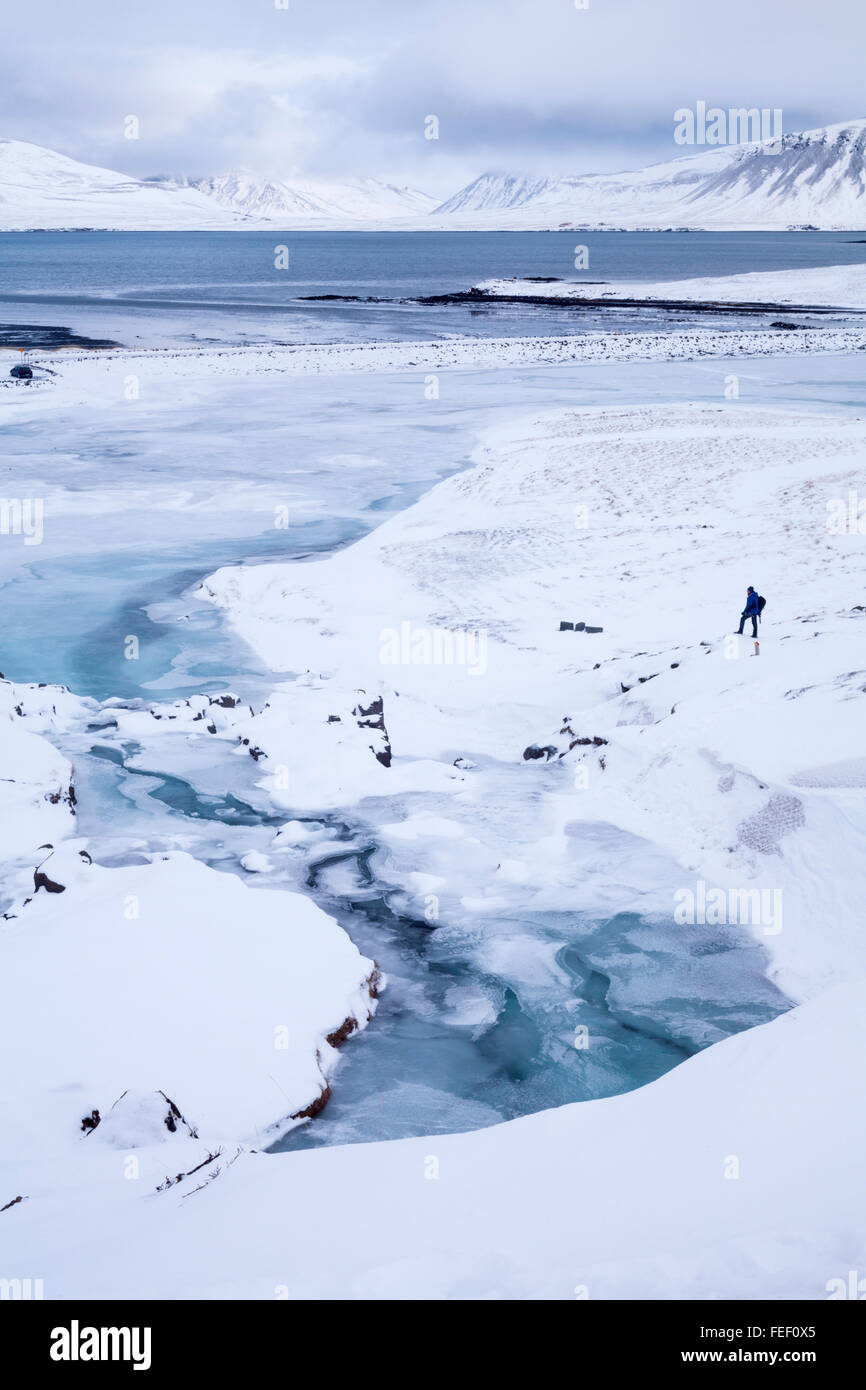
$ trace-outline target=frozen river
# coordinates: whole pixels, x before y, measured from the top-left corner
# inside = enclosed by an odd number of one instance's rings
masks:
[[[189,590],[221,564],[310,557],[351,542],[468,461],[480,431],[494,422],[544,407],[722,400],[727,372],[738,372],[742,400],[855,413],[861,408],[862,362],[850,357],[752,361],[511,368],[440,372],[438,399],[428,399],[422,373],[167,383],[157,401],[92,401],[76,408],[18,410],[3,437],[7,492],[46,498],[44,540],[38,547],[4,535],[0,551],[4,616],[0,667],[12,679],[62,683],[95,699],[160,700],[200,691],[233,690],[259,707],[273,680],[212,608],[189,599]],[[391,978],[374,1025],[345,1047],[330,1106],[314,1124],[289,1136],[286,1147],[468,1129],[571,1100],[616,1093],[649,1081],[710,1040],[771,1017],[788,1003],[765,979],[762,949],[736,927],[687,943],[659,909],[677,881],[677,867],[641,842],[601,824],[575,830],[575,856],[585,868],[585,888],[545,913],[520,913],[438,929],[403,915],[398,894],[379,875],[383,852],[375,828],[396,809],[369,802],[318,824],[326,849],[267,881],[311,892]],[[240,873],[241,855],[264,846],[286,815],[275,816],[255,786],[255,766],[218,751],[202,780],[153,761],[106,730],[72,735],[80,830],[100,857],[116,861],[144,849],[180,845],[223,870]],[[513,829],[494,809],[530,797],[524,767],[489,762],[478,773],[488,791],[483,831],[507,848]],[[603,1044],[590,1058],[574,1045],[576,1006]],[[129,636],[138,638],[138,659],[127,658]],[[273,524],[281,508],[288,508],[288,528]]]

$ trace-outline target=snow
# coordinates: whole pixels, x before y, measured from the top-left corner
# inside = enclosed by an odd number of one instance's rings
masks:
[[[2,1027],[4,1051],[20,1058],[4,1089],[3,1128],[15,1153],[37,1154],[76,1143],[82,1117],[96,1109],[104,1116],[126,1091],[161,1092],[177,1104],[189,1125],[214,1139],[268,1142],[290,1125],[290,1118],[320,1098],[337,1055],[325,1038],[350,1019],[363,1028],[372,1009],[369,981],[374,970],[335,922],[304,896],[262,889],[256,892],[182,853],[152,854],[144,864],[109,869],[90,862],[84,840],[70,839],[40,858],[40,870],[57,888],[40,890],[8,912],[3,927]]]
[[[655,300],[704,303],[775,304],[782,306],[819,306],[866,310],[866,268],[865,264],[739,274],[662,282],[597,282],[563,281],[541,285],[536,282],[517,279],[493,279],[481,282],[476,288],[487,295],[563,299]]]
[[[721,358],[852,353],[866,349],[866,329],[847,323],[824,327],[808,327],[795,333],[779,330],[698,328],[665,332],[589,332],[555,336],[476,338],[467,335],[455,340],[317,344],[265,347],[251,346],[157,350],[108,350],[97,353],[65,351],[62,356],[33,350],[29,356],[35,371],[34,382],[23,388],[7,376],[18,354],[0,348],[0,398],[9,411],[28,416],[37,393],[40,407],[100,406],[124,399],[130,377],[134,377],[145,408],[156,408],[153,398],[173,384],[245,379],[252,373],[266,381],[286,376],[401,372],[414,375],[448,369],[629,362],[669,362]],[[489,293],[524,293],[523,282],[489,281]],[[219,504],[229,511],[237,505],[237,497],[226,492]],[[75,498],[51,499],[50,506],[74,507]],[[147,506],[160,505],[160,496],[146,490]],[[177,487],[164,490],[167,505],[179,496]]]
[[[1,682],[0,687],[0,812],[3,816],[4,913],[0,925],[0,1029],[4,1053],[18,1059],[6,1078],[0,1118],[5,1150],[34,1158],[78,1142],[83,1116],[112,1114],[122,1144],[145,1143],[129,1110],[125,1096],[136,1094],[135,1110],[153,1118],[153,1096],[166,1096],[180,1106],[189,1126],[206,1128],[210,1137],[269,1142],[324,1093],[338,1054],[327,1038],[345,1025],[362,1029],[374,1010],[379,979],[374,962],[363,957],[335,921],[303,895],[270,890],[250,891],[235,876],[219,873],[184,853],[137,855],[138,862],[108,868],[93,862],[85,840],[76,836],[72,766],[50,741],[93,720],[99,707],[60,688]],[[252,851],[244,867],[259,873],[270,867],[266,856]]]
[[[57,688],[18,684],[0,678],[0,816],[3,826],[2,858],[6,863],[31,856],[38,846],[70,833],[73,827],[72,766],[45,735],[65,726],[86,707],[85,703]]]
[[[425,215],[436,206],[436,200],[428,194],[409,187],[398,187],[373,178],[333,182],[302,180],[262,179],[239,169],[217,177],[188,180],[164,180],[164,187],[193,187],[227,210],[261,222],[312,221],[318,219],[329,224],[362,222],[378,219]]]
[[[684,888],[699,878],[720,886],[783,892],[784,930],[755,924],[783,989],[801,999],[866,963],[857,910],[866,823],[846,787],[845,761],[858,752],[862,677],[853,654],[863,617],[854,604],[860,593],[861,536],[828,530],[829,505],[863,489],[864,423],[731,403],[718,406],[574,411],[488,434],[475,468],[447,480],[352,547],[319,562],[222,569],[199,592],[223,607],[239,633],[274,670],[312,673],[282,684],[244,733],[290,773],[290,800],[312,809],[362,794],[402,794],[412,785],[459,795],[474,775],[453,766],[456,752],[519,763],[526,746],[537,743],[574,774],[574,787],[549,778],[535,789],[559,806],[558,820],[606,820],[663,848],[679,862]],[[390,768],[374,765],[361,738],[351,762],[335,753],[338,726],[327,723],[350,684],[380,698],[394,760]],[[414,837],[412,868],[446,876],[452,893],[476,899],[485,856],[478,846],[456,859],[437,857],[443,822],[420,819],[401,832]],[[543,843],[512,823],[511,848],[525,835],[536,888],[568,875],[570,850],[561,832]],[[753,659],[749,639],[728,638],[750,582],[770,598],[761,657]],[[390,637],[404,630],[430,641],[405,646],[398,666],[385,659]],[[605,628],[601,634],[558,631],[565,617]],[[787,543],[767,548],[768,529]],[[492,866],[502,857],[499,843],[489,847]],[[525,771],[543,778],[545,759]],[[569,746],[581,736],[605,743]]]
[[[47,1298],[209,1298],[302,1299],[539,1298],[574,1301],[625,1298],[701,1299],[826,1298],[828,1282],[864,1265],[866,1233],[861,1201],[862,1112],[858,1071],[866,1037],[863,982],[854,980],[767,1025],[740,1034],[685,1062],[651,1085],[621,1097],[556,1109],[474,1133],[270,1156],[228,1148],[181,1184],[157,1192],[167,1175],[202,1163],[217,1147],[180,1137],[136,1151],[135,1181],[119,1180],[131,1155],[93,1146],[99,1132],[63,1149],[61,1159],[22,1167],[7,1155],[0,1165],[3,1192],[26,1199],[2,1216],[8,1268],[45,1271]]]
[[[828,526],[834,504],[865,495],[863,418],[760,407],[733,399],[717,403],[536,411],[483,433],[472,466],[327,560],[222,568],[188,596],[191,610],[215,603],[275,675],[267,704],[197,695],[171,703],[103,706],[134,766],[147,768],[155,742],[179,776],[213,763],[216,746],[255,778],[280,827],[241,856],[242,876],[214,870],[180,850],[130,852],[125,863],[98,863],[74,828],[70,760],[54,748],[70,725],[86,732],[97,707],[58,688],[0,684],[0,807],[14,823],[3,849],[8,897],[0,927],[0,1031],[15,1060],[0,1109],[0,1208],[8,1268],[45,1271],[46,1297],[441,1298],[817,1298],[866,1257],[861,1187],[865,945],[859,911],[865,890],[861,528]],[[440,934],[463,933],[468,958],[543,1000],[562,967],[554,942],[527,929],[533,916],[580,910],[641,915],[641,949],[610,927],[608,989],[621,1017],[654,1021],[702,1052],[630,1094],[565,1106],[472,1132],[275,1155],[260,1151],[322,1097],[337,1060],[328,1035],[369,1018],[373,964],[308,896],[273,888],[280,855],[329,852],[331,828],[294,817],[333,809],[376,827],[375,873],[394,907],[422,919],[432,894]],[[863,347],[863,333],[835,329],[799,334],[701,332],[291,350],[63,355],[54,377],[8,402],[12,419],[86,403],[114,410],[128,372],[184,391],[207,375],[398,369],[465,361],[623,360]],[[710,978],[736,1029],[755,1001],[736,994],[762,976],[765,957],[791,1012],[730,1037],[689,1014]],[[746,949],[728,924],[671,924],[676,894],[702,888],[757,895],[774,910],[745,923]],[[492,1004],[470,974],[448,993],[453,1019],[470,1028],[488,1023]],[[757,657],[749,639],[730,638],[749,582],[769,598]],[[673,937],[683,957],[678,999],[660,965]],[[453,1099],[430,1088],[423,1097],[435,1132]],[[489,1126],[497,1111],[471,1101],[467,1123]],[[586,1065],[604,1066],[606,1038],[591,1036]],[[604,629],[560,632],[561,619]],[[751,950],[752,974],[733,963]],[[174,508],[189,483],[162,499]]]

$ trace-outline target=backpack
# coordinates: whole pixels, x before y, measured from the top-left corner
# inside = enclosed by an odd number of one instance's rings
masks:
[[[766,599],[762,596],[758,596],[758,607],[757,609],[759,618],[760,618],[766,605]]]

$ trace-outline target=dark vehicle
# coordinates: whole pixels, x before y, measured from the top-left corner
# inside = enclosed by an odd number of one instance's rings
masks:
[[[33,376],[33,372],[31,367],[27,365],[19,365],[12,368],[10,372],[11,377],[21,380],[30,380]]]

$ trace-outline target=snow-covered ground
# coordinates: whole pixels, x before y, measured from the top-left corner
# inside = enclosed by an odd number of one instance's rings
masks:
[[[777,304],[781,306],[818,306],[866,310],[866,264],[853,265],[764,272],[650,283],[626,281],[613,282],[567,281],[540,284],[536,281],[513,279],[487,280],[476,287],[487,295],[561,299],[606,299],[655,300],[704,303]]]
[[[113,1147],[134,1148],[160,1142],[183,1116],[185,1132],[206,1131],[211,1138],[271,1142],[327,1098],[337,1046],[371,1017],[382,980],[374,962],[364,958],[337,924],[303,895],[267,890],[254,894],[237,879],[221,874],[183,853],[130,853],[122,864],[106,867],[93,862],[86,840],[75,837],[75,770],[49,741],[97,716],[97,706],[57,687],[1,682],[0,687],[0,811],[3,817],[3,916],[0,922],[0,1031],[4,1056],[18,1060],[8,1069],[0,1114],[5,1151],[20,1159],[73,1154],[78,1141],[95,1133]]]
[[[2,1214],[7,1268],[44,1272],[46,1297],[311,1299],[524,1298],[595,1300],[609,1298],[700,1299],[827,1298],[829,1282],[864,1266],[866,1231],[862,1210],[862,1108],[859,1083],[866,1014],[861,983],[850,983],[775,1021],[710,1048],[649,1086],[626,1096],[564,1107],[473,1134],[270,1156],[168,1133],[161,1144],[135,1150],[98,1145],[100,1130],[48,1160],[0,1166],[5,1195],[25,1199]]]
[[[853,353],[866,349],[866,322],[862,327],[843,325],[805,328],[795,333],[783,330],[697,328],[667,332],[591,332],[561,336],[482,338],[461,337],[453,340],[259,347],[189,348],[162,350],[108,350],[97,353],[68,350],[62,354],[34,351],[29,355],[36,376],[28,386],[9,379],[8,371],[19,359],[16,351],[0,349],[0,400],[27,415],[32,393],[40,392],[45,404],[65,408],[73,405],[148,400],[165,383],[243,379],[252,374],[263,379],[302,375],[339,375],[347,373],[430,372],[445,369],[630,362],[670,362],[720,358]],[[504,293],[512,293],[511,282],[498,282]]]
[[[866,338],[850,319],[826,329],[695,331],[351,345],[34,354],[35,384],[3,389],[14,474],[46,504],[46,547],[31,551],[4,511],[3,582],[74,571],[72,548],[132,557],[136,525],[162,542],[195,523],[197,537],[244,536],[287,495],[304,524],[330,510],[351,524],[268,565],[225,565],[153,617],[188,631],[222,616],[249,651],[262,700],[196,693],[169,701],[159,690],[197,689],[197,663],[142,679],[140,699],[86,700],[63,688],[0,679],[0,812],[4,818],[0,1030],[17,1062],[0,1106],[0,1216],[7,1274],[39,1273],[48,1297],[826,1297],[827,1283],[866,1260],[859,1190],[864,1115],[857,1072],[863,1044],[866,742],[862,733],[866,428],[851,367]],[[382,981],[368,937],[357,945],[311,895],[317,874],[337,901],[380,892],[390,911],[462,948],[441,1005],[456,1030],[484,1034],[509,987],[547,1024],[546,1045],[579,1061],[586,1099],[495,1125],[508,1110],[490,1087],[482,1104],[432,1090],[436,1137],[262,1154],[340,1090],[336,1047],[370,1020]],[[391,502],[452,469],[382,394],[459,366],[480,371],[469,400],[486,421],[471,462],[399,512]],[[862,267],[621,288],[625,296],[864,306]],[[625,1094],[598,998],[618,1025],[670,1049],[667,1074]],[[128,773],[117,826],[100,825],[93,803],[95,743]],[[203,797],[155,849],[141,807],[165,775],[164,799]],[[758,651],[734,630],[750,582],[768,599]],[[194,819],[236,792],[251,824],[240,837]],[[296,439],[279,421],[299,403],[280,378],[309,373],[310,420]],[[366,429],[365,408],[413,449],[396,462]],[[354,436],[312,437],[345,396]],[[531,367],[533,408],[517,407],[517,378],[485,369]],[[600,407],[561,408],[593,375]],[[386,521],[343,549],[384,497]],[[688,404],[700,372],[712,373],[717,394]],[[447,432],[455,418],[439,403],[422,428]],[[370,881],[352,877],[347,850],[367,855]],[[556,409],[542,390],[544,364],[559,383]],[[465,1133],[442,1135],[448,1103]],[[129,609],[109,629],[120,645]],[[405,947],[381,934],[392,961]]]
[[[861,626],[862,534],[830,529],[830,518],[863,488],[864,426],[858,422],[764,410],[731,402],[715,407],[577,412],[545,418],[489,436],[476,468],[447,480],[353,547],[312,565],[227,568],[206,581],[202,593],[222,605],[239,631],[273,669],[314,673],[283,687],[244,732],[292,769],[290,799],[313,809],[362,789],[341,758],[323,753],[342,734],[326,720],[346,687],[380,699],[396,765],[364,770],[368,795],[383,794],[410,774],[432,778],[431,759],[446,776],[455,753],[519,761],[530,744],[548,752],[529,763],[564,762],[588,781],[562,803],[564,818],[611,820],[675,853],[685,871],[726,885],[785,890],[785,930],[765,933],[787,989],[802,997],[843,969],[866,966],[853,885],[863,828],[856,816],[864,783],[859,704],[864,677],[852,659]],[[769,598],[767,640],[757,660],[747,639],[728,638],[751,581]],[[545,882],[569,848],[565,838],[526,852]],[[420,813],[415,861],[460,828],[427,822]],[[559,631],[560,620],[602,627],[599,633]],[[808,819],[812,834],[795,833]]]
[[[631,1094],[559,1108],[469,1134],[278,1155],[250,1153],[250,1132],[295,1111],[269,1104],[253,1052],[234,1057],[231,1086],[201,1093],[216,985],[192,990],[201,1007],[169,1023],[155,1076],[140,1038],[124,1040],[107,1061],[95,1045],[100,1011],[82,1028],[73,997],[54,1037],[41,1015],[37,987],[19,988],[7,1011],[17,1035],[31,1036],[32,1085],[16,1080],[2,1167],[4,1239],[11,1268],[46,1271],[46,1297],[826,1297],[827,1283],[866,1259],[866,1222],[858,1215],[863,1119],[857,1075],[863,1044],[864,753],[860,710],[866,673],[858,668],[863,541],[849,497],[863,493],[864,422],[728,403],[710,406],[544,412],[486,434],[473,468],[446,481],[357,544],[317,562],[222,569],[195,596],[216,601],[269,665],[287,674],[258,715],[242,706],[167,708],[181,768],[198,713],[256,770],[275,807],[350,805],[380,798],[379,874],[421,914],[433,894],[443,931],[488,916],[490,950],[520,950],[521,938],[496,933],[497,918],[578,900],[593,878],[573,830],[608,821],[663,849],[679,866],[681,895],[759,893],[745,926],[771,955],[773,975],[800,1005],[776,1020],[720,1042]],[[140,964],[149,991],[116,994],[109,1007],[142,1009],[159,982],[179,1002],[210,930],[237,991],[226,1027],[274,1031],[292,994],[292,940],[277,941],[279,913],[298,920],[287,895],[256,888],[254,920],[239,905],[254,892],[183,858],[108,868],[86,865],[73,839],[56,852],[62,896],[44,888],[3,927],[26,981],[70,898],[102,959]],[[363,1022],[366,962],[345,943],[329,999]],[[749,581],[769,598],[757,657],[749,639],[728,638]],[[200,895],[192,921],[176,920],[170,876],[188,876]],[[323,1007],[305,1030],[298,1064],[312,1080],[311,1040],[339,1024]],[[145,740],[153,715],[114,709],[121,735]],[[653,1014],[655,986],[648,953],[630,1003]],[[268,983],[245,955],[251,930],[268,937]],[[700,916],[680,923],[696,958],[711,937]],[[64,1077],[82,1090],[60,1092],[59,1044],[77,1030]],[[662,919],[661,882],[647,877],[647,903]],[[319,915],[315,941],[339,946],[333,925]],[[148,893],[157,904],[153,941],[145,944]],[[83,991],[92,954],[72,966],[61,954]],[[123,917],[129,895],[143,903],[139,921]],[[95,1107],[101,1124],[87,1133],[76,1126]],[[507,857],[493,832],[507,814]],[[168,942],[175,933],[184,945],[180,967]],[[36,1093],[32,1119],[21,1118],[26,1095]],[[604,630],[559,630],[562,619]],[[166,1095],[182,1113],[170,1129]]]

